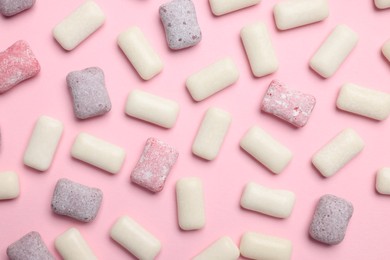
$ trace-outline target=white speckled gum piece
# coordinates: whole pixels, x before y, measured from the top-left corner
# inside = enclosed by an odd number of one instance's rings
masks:
[[[390,8],[390,0],[374,0],[375,4],[375,6],[379,9],[383,9]]]
[[[87,260],[96,260],[98,259],[94,254],[89,246],[82,236],[80,232],[75,228],[70,228],[55,239],[55,247],[58,251],[64,260],[80,260],[78,259]]]
[[[199,254],[192,259],[193,260],[214,260],[218,259],[229,260],[236,260],[239,258],[240,252],[238,248],[235,244],[230,237],[224,236],[213,243]]]
[[[10,171],[6,171],[4,172],[0,172],[0,200],[4,200],[13,199],[18,197],[20,193],[20,187],[18,174],[14,172]]]
[[[376,189],[378,193],[385,195],[390,195],[390,168],[386,167],[384,167],[379,170],[376,175]]]
[[[214,15],[219,16],[232,12],[245,8],[255,5],[256,5],[262,1],[260,0],[209,0],[210,5],[212,11]]]

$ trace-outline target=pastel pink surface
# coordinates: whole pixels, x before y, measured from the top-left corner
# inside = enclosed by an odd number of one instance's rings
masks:
[[[380,167],[389,166],[390,120],[379,122],[338,111],[335,104],[339,88],[347,81],[390,93],[390,63],[381,55],[380,48],[389,36],[388,23],[390,19],[390,10],[377,10],[371,0],[354,2],[329,0],[330,16],[323,22],[286,31],[278,31],[274,25],[272,9],[277,0],[263,1],[258,5],[220,17],[212,16],[208,0],[194,1],[203,37],[199,44],[191,48],[175,52],[169,50],[158,14],[158,8],[165,0],[139,0],[97,1],[107,16],[106,24],[72,52],[65,52],[52,37],[51,29],[81,3],[76,0],[59,1],[39,0],[33,8],[8,19],[0,17],[0,50],[4,50],[20,38],[28,41],[42,66],[40,73],[0,97],[0,123],[2,138],[0,157],[0,170],[14,170],[20,175],[21,195],[16,200],[0,202],[0,259],[5,259],[6,247],[31,230],[39,231],[50,250],[58,258],[54,245],[55,238],[72,226],[78,229],[99,259],[132,259],[131,255],[109,237],[109,230],[119,216],[129,215],[162,241],[162,250],[157,259],[166,260],[191,258],[221,236],[228,235],[238,244],[241,236],[245,231],[253,231],[290,239],[293,243],[292,259],[303,260],[356,259],[387,259],[390,254],[389,241],[390,196],[378,195],[375,190],[375,173]],[[98,65],[105,71],[106,84],[112,103],[112,110],[103,116],[82,121],[75,119],[65,78],[68,72]],[[266,92],[269,82],[276,77],[300,91],[314,95],[318,100],[308,125],[298,129],[259,111],[259,102]],[[136,164],[146,140],[150,135],[163,140],[176,148],[181,155],[165,184],[164,190],[156,195],[129,183],[130,173]],[[63,177],[101,189],[105,195],[99,213],[92,223],[84,224],[52,213],[49,205],[56,181]],[[310,239],[308,229],[318,199],[325,194],[333,194],[352,202],[355,210],[343,242],[336,246],[325,246]],[[331,138],[347,126],[356,129],[365,141],[366,147],[359,157],[330,179],[323,179],[310,163],[311,156]],[[44,174],[23,166],[22,157],[36,119],[44,113],[64,122],[65,129],[51,168]],[[345,23],[359,34],[359,43],[338,72],[331,79],[323,79],[309,68],[308,62],[329,32],[339,23]],[[82,130],[124,147],[128,153],[122,170],[115,176],[71,159],[70,152],[75,137]],[[177,101],[182,105],[180,115],[173,129],[166,130],[126,116],[124,110],[128,93],[135,87]],[[294,152],[294,158],[282,174],[273,175],[239,148],[239,140],[253,124],[259,125]],[[241,27],[256,21],[264,21],[267,25],[280,63],[279,70],[270,77],[253,78],[239,35]],[[235,85],[199,103],[193,102],[185,86],[185,78],[213,61],[227,56],[231,56],[240,70],[240,79]],[[116,39],[120,32],[133,25],[139,26],[161,56],[165,66],[161,74],[148,81],[141,80],[117,45]],[[292,190],[297,195],[293,214],[287,219],[281,220],[240,209],[239,202],[242,191],[249,180],[269,187]],[[183,232],[178,228],[174,185],[178,178],[196,176],[202,179],[205,196],[206,225],[201,231]],[[233,120],[217,160],[207,162],[192,155],[191,147],[205,111],[213,105],[232,113]]]

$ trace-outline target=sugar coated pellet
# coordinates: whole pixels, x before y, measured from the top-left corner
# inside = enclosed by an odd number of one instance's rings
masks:
[[[202,182],[199,178],[195,177],[185,177],[176,182],[176,195],[177,203],[178,219],[179,225],[182,230],[194,230],[201,229],[205,224],[205,215],[204,202],[203,187]]]
[[[316,100],[314,96],[300,92],[301,91],[293,90],[288,88],[282,83],[276,80],[273,80],[270,85],[266,93],[263,98],[261,106],[261,110],[270,114],[272,114],[292,124],[297,127],[303,127],[307,122],[316,103]]]
[[[96,216],[98,212],[102,201],[103,195],[102,191],[99,189],[90,187],[62,178],[56,184],[51,203],[51,207],[53,211],[57,214],[67,216],[80,221],[85,222],[89,222],[93,220]]]
[[[374,0],[375,4],[375,6],[379,9],[383,9],[390,8],[390,0]]]
[[[265,22],[257,22],[246,26],[241,29],[241,39],[243,43],[251,68],[253,75],[257,77],[260,77],[268,75],[274,72],[278,69],[279,63],[266,26]]]
[[[119,172],[123,164],[125,159],[126,153],[124,149],[118,146],[96,137],[86,133],[80,133],[73,144],[71,152],[72,157],[73,157],[110,173],[115,174]]]
[[[68,16],[57,25],[55,27],[53,30],[53,36],[62,47],[66,50],[71,51],[98,29],[102,26],[105,20],[105,15],[100,7],[95,2],[91,0],[87,0],[80,6]]]
[[[195,101],[201,101],[218,92],[228,87],[237,81],[239,77],[239,72],[236,66],[231,58],[227,57],[216,62],[206,67],[190,76],[186,81],[186,85],[188,90]]]
[[[180,108],[178,103],[174,101],[161,97],[139,90],[132,90],[128,96],[126,107],[126,114],[141,120],[166,128],[172,128],[176,121],[179,114]]]
[[[213,0],[209,0],[210,5],[212,11],[214,15],[218,16],[222,15],[242,9],[248,7],[258,4],[262,0]]]
[[[7,255],[10,260],[22,260],[26,259],[31,260],[55,260],[54,256],[50,253],[46,245],[38,232],[32,231],[27,234],[12,244],[7,248]]]
[[[289,217],[293,209],[295,202],[295,195],[292,191],[277,189],[273,189],[266,187],[260,185],[253,182],[249,182],[246,186],[244,191],[241,197],[240,203],[243,208],[261,213],[278,218],[285,218]]]
[[[163,67],[163,63],[160,57],[146,38],[144,34],[139,27],[134,26],[129,28],[118,36],[117,42],[119,46],[133,66],[142,79],[147,80],[151,79],[162,71]]]
[[[286,0],[280,2],[275,5],[274,10],[274,15],[276,24],[279,30],[286,30],[321,21],[325,19],[329,16],[329,8],[327,0]]]
[[[272,136],[259,127],[254,126],[249,129],[241,140],[240,143],[241,148],[242,148],[257,160],[272,172],[278,174],[282,172],[286,167],[292,158],[292,152],[286,147],[273,138]]]
[[[281,260],[288,260],[291,258],[292,250],[292,245],[291,241],[286,239],[254,232],[245,232],[242,237],[240,243],[240,249],[241,255],[245,257],[250,259],[254,259]]]
[[[379,170],[376,175],[376,189],[378,193],[385,195],[390,195],[390,168],[386,167]]]
[[[27,147],[25,151],[23,160],[24,164],[30,167],[40,171],[46,171],[50,166],[52,162],[63,131],[63,123],[60,121],[50,117],[46,116],[41,116],[37,121]]]
[[[358,41],[358,37],[357,33],[345,25],[338,25],[327,38],[313,56],[310,61],[310,67],[316,72],[323,77],[326,78],[333,76],[345,60],[355,47]]]
[[[309,233],[312,238],[320,242],[331,245],[338,244],[344,239],[347,228],[349,221],[352,216],[353,212],[353,207],[352,203],[341,198],[337,197],[333,195],[323,195],[320,199],[316,207],[314,215],[309,229]]]
[[[21,82],[37,75],[40,70],[40,66],[38,61],[35,57],[30,47],[26,41],[19,40],[3,52],[0,52],[0,94],[1,94],[9,90]]]
[[[5,16],[12,16],[17,14],[25,10],[29,9],[34,5],[36,1],[34,0],[0,0],[0,13]]]
[[[10,171],[6,171],[4,172],[0,172],[0,200],[4,200],[13,199],[18,197],[20,192],[19,178],[17,173]]]
[[[388,39],[383,45],[381,50],[383,55],[384,55],[386,59],[390,62],[390,39]]]
[[[191,260],[213,260],[217,259],[230,260],[236,260],[240,257],[240,252],[238,248],[235,244],[230,237],[224,236],[214,242]]]
[[[351,128],[347,128],[341,132],[318,151],[314,155],[312,159],[313,164],[321,174],[325,177],[329,177],[333,175],[337,172],[343,167],[358,154],[363,150],[364,146],[364,142],[360,136]]]
[[[60,254],[64,260],[76,260],[80,259],[87,260],[97,260],[97,258],[94,254],[89,246],[79,231],[75,228],[70,228],[55,239],[55,247]]]
[[[216,158],[218,154],[228,130],[232,120],[230,113],[218,108],[209,108],[206,112],[192,146],[192,152],[196,155],[204,159],[208,160],[212,160]]]
[[[144,260],[151,260],[156,258],[159,253],[161,249],[161,243],[155,236],[150,233],[143,227],[138,223],[129,217],[127,216],[121,216],[115,223],[111,229],[110,234],[112,239],[114,240],[126,249],[136,257],[136,258]]]
[[[149,138],[146,142],[143,152],[137,164],[133,170],[131,174],[131,181],[153,192],[157,192],[161,191],[164,187],[165,182],[174,164],[175,164],[179,154],[174,147],[162,141],[155,138]]]
[[[74,71],[69,73],[66,78],[67,84],[72,96],[73,102],[73,108],[75,116],[80,119],[84,119],[101,115],[105,114],[111,110],[111,103],[105,84],[104,74],[103,70],[97,67],[92,67],[79,71]]]

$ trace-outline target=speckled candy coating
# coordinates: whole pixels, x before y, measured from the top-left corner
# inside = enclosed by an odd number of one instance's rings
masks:
[[[166,38],[169,48],[176,50],[185,48],[193,46],[200,42],[202,37],[200,28],[198,24],[197,19],[195,7],[191,0],[174,0],[165,4],[161,5],[159,11],[161,20],[163,24],[165,30]]]
[[[12,16],[17,14],[32,7],[35,3],[37,1],[33,0],[0,0],[0,13],[5,16]]]
[[[0,95],[18,84],[23,81],[37,75],[40,70],[40,66],[31,49],[26,41],[19,40],[3,52],[0,52]]]
[[[38,232],[32,231],[24,236],[20,239],[12,244],[7,248],[7,254],[9,259],[12,260],[56,260],[49,251]]]
[[[171,169],[175,163],[179,155],[175,148],[155,138],[149,138],[146,143],[144,150],[137,164],[131,174],[131,181],[153,192],[158,192],[162,190],[164,186],[167,177]]]
[[[309,233],[312,238],[323,243],[331,245],[337,244],[341,242],[344,238],[349,221],[352,216],[353,212],[353,205],[349,202],[341,198],[337,197],[333,195],[325,195],[320,198],[318,203],[310,226]]]
[[[315,97],[311,95],[306,94],[299,91],[289,89],[282,83],[276,80],[273,80],[270,85],[263,99],[261,106],[261,110],[274,115],[292,124],[297,127],[302,127],[306,124],[315,105],[316,101]]]
[[[100,207],[103,195],[102,191],[100,189],[88,187],[78,183],[73,182],[67,179],[60,179],[56,185],[51,204],[52,209],[56,214],[68,216],[77,220],[84,222],[89,222],[93,220],[96,216]]]

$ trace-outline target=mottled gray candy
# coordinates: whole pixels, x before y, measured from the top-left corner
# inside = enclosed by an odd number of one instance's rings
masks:
[[[46,246],[38,232],[32,231],[24,236],[20,239],[12,244],[7,248],[7,255],[10,260],[53,260],[55,259]]]
[[[338,244],[344,239],[346,231],[349,221],[352,216],[353,212],[353,205],[349,202],[341,198],[337,197],[333,195],[323,195],[320,199],[317,205],[310,228],[309,233],[312,238],[323,243],[331,245]]]
[[[30,8],[35,4],[35,0],[0,0],[0,13],[5,16],[12,16]]]
[[[202,37],[200,28],[197,21],[195,6],[191,0],[174,0],[170,2],[162,5],[161,4],[159,11],[161,20],[165,29],[166,38],[169,48],[176,50],[185,48],[193,46],[200,42]]]
[[[73,100],[73,107],[75,116],[80,119],[84,119],[105,114],[111,110],[111,104],[109,96],[105,86],[104,73],[100,68],[96,67],[92,67],[79,71],[75,71],[68,74],[66,80],[67,80],[67,84],[71,92]]]
[[[89,222],[93,220],[96,216],[100,207],[103,195],[102,191],[99,189],[86,186],[71,181],[67,179],[60,179],[57,183],[55,189],[52,200],[51,206],[54,212],[60,215],[65,215],[80,221],[85,222]]]

